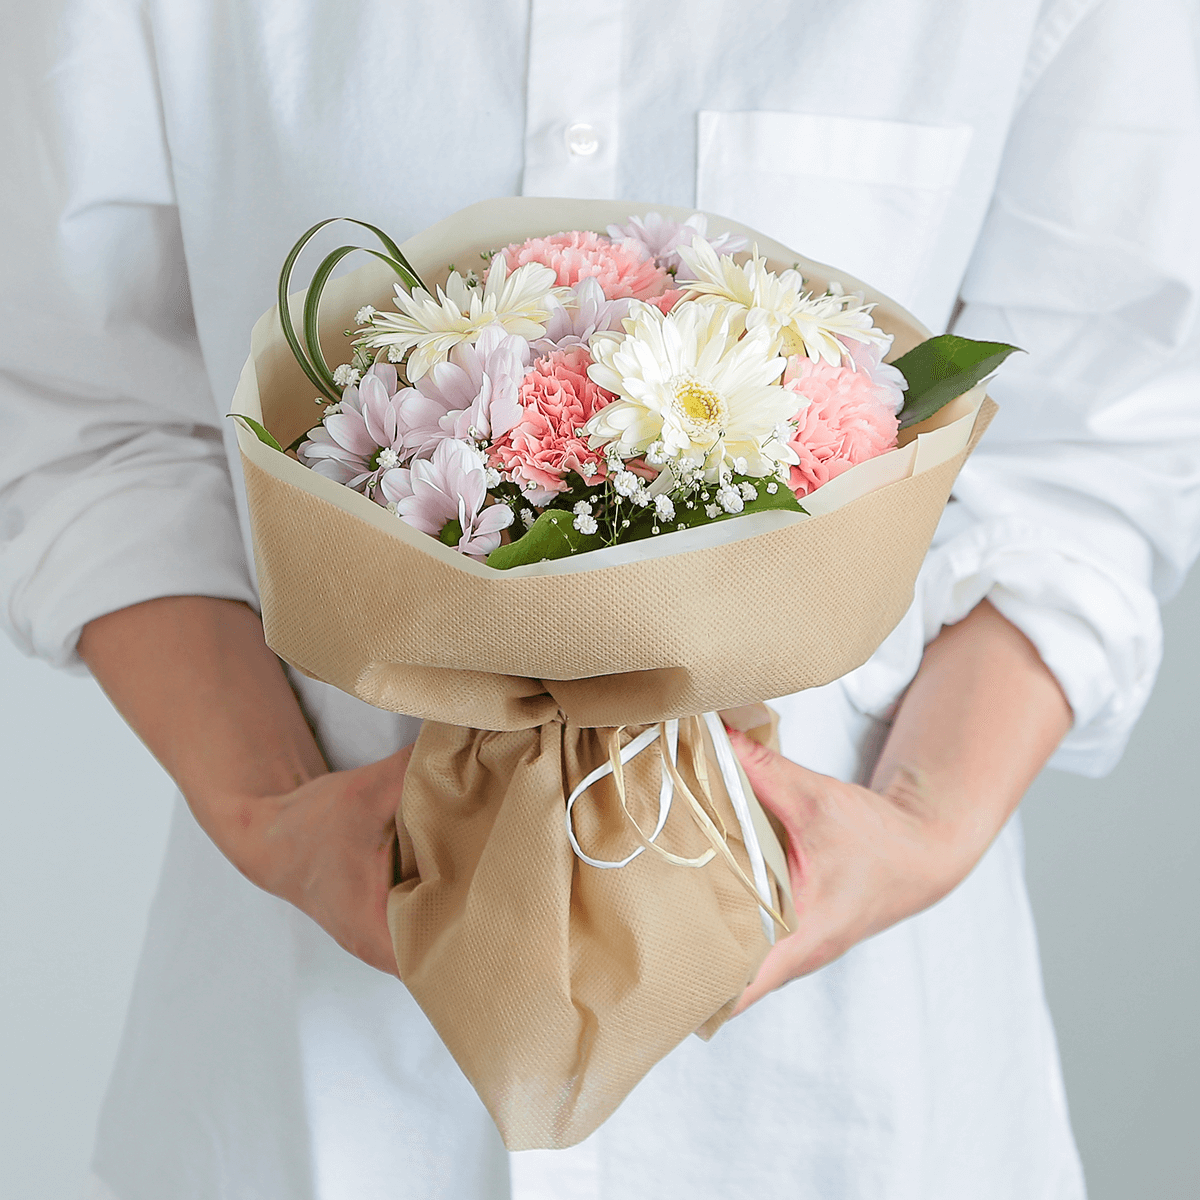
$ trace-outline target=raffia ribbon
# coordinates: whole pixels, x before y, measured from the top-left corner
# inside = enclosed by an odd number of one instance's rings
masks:
[[[786,932],[792,930],[772,904],[767,870],[732,748],[718,714],[712,712],[683,719],[693,770],[703,801],[697,797],[680,773],[676,763],[681,719],[665,720],[649,727],[622,747],[619,738],[625,726],[613,728],[608,735],[608,760],[583,778],[568,797],[565,816],[568,837],[576,855],[582,862],[599,869],[621,869],[647,850],[681,868],[701,868],[719,856],[758,905],[768,941],[774,944],[776,924]],[[573,810],[576,803],[595,783],[610,774],[625,820],[640,845],[621,860],[603,860],[590,857],[580,846],[574,829]],[[657,742],[663,769],[657,822],[650,834],[644,831],[628,808],[624,775],[624,765]],[[706,727],[712,740],[721,777],[737,818],[750,861],[753,878],[746,873],[729,848],[727,832],[711,793],[703,735]],[[694,858],[677,855],[660,846],[656,840],[664,828],[675,794],[682,796],[693,820],[709,844],[708,849]]]

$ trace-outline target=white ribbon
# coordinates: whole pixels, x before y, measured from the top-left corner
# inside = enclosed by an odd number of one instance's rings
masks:
[[[749,858],[753,880],[748,879],[727,845],[726,839],[680,777],[677,768],[679,719],[667,720],[645,730],[623,747],[619,747],[619,728],[610,735],[610,759],[585,776],[568,797],[565,816],[567,834],[575,854],[582,862],[599,869],[622,869],[647,849],[678,866],[703,867],[719,853],[759,903],[759,913],[768,942],[774,945],[776,924],[788,928],[773,907],[766,865],[734,752],[718,715],[711,712],[702,717],[712,739],[721,776],[736,815]],[[621,808],[640,845],[621,860],[601,860],[585,854],[576,836],[573,820],[573,807],[588,789],[608,775],[613,775]],[[622,767],[658,740],[663,763],[657,823],[648,835],[640,828],[626,806]],[[689,803],[692,816],[710,842],[710,848],[696,858],[680,857],[655,844],[664,827],[677,789]],[[703,765],[704,745],[693,745],[696,773],[702,792],[708,789]],[[696,742],[700,734],[700,721],[695,721]]]

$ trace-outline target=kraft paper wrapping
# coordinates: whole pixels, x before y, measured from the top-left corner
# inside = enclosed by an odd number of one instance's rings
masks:
[[[398,807],[399,871],[388,912],[401,976],[486,1104],[510,1149],[568,1146],[592,1133],[652,1065],[693,1030],[712,1035],[769,949],[755,902],[720,859],[690,870],[646,852],[620,870],[598,870],[576,861],[564,832],[566,792],[605,757],[609,727],[644,725],[744,705],[830,682],[865,661],[900,619],[957,473],[995,409],[979,388],[906,433],[904,447],[846,473],[804,501],[814,515],[766,513],[531,568],[499,573],[408,527],[376,504],[239,432],[267,641],[288,664],[379,707],[425,718]],[[428,282],[443,282],[450,261],[465,269],[479,251],[562,229],[600,228],[654,207],[680,220],[691,211],[622,202],[509,199],[474,205],[410,240],[401,248]],[[291,357],[273,309],[258,324],[232,410],[259,419],[286,446],[316,420],[313,389]],[[834,278],[876,302],[875,321],[894,336],[893,358],[929,335],[896,303],[733,222],[712,217],[712,228],[747,233],[776,269],[796,264],[815,288]],[[322,339],[331,362],[345,359],[344,331],[362,303],[386,307],[394,276],[374,262],[330,285],[322,308]],[[579,837],[592,857],[620,859],[636,846],[606,779],[577,808]],[[630,812],[649,829],[661,779],[658,755],[644,752],[626,768]],[[696,855],[705,843],[681,804],[673,809],[660,841],[676,854]],[[747,859],[729,797],[711,768],[711,805],[743,870]],[[679,770],[691,777],[683,739]]]
[[[563,796],[607,754],[602,731],[555,718],[533,729],[493,732],[427,721],[419,738],[400,806],[400,869],[388,908],[400,974],[489,1108],[509,1149],[561,1147],[579,1142],[601,1124],[653,1064],[694,1031],[711,1037],[756,972],[768,948],[756,907],[730,871],[714,862],[701,869],[682,868],[646,852],[621,869],[600,870],[578,863],[564,835]],[[636,847],[607,778],[576,811],[576,834],[590,856],[618,861]],[[631,811],[643,829],[652,829],[660,779],[656,755],[643,752],[625,768]],[[677,854],[696,856],[708,845],[677,802],[659,840]],[[728,843],[745,871],[750,867],[733,811],[715,770],[709,771],[711,794],[728,832]],[[694,789],[695,780],[684,752],[679,769]]]

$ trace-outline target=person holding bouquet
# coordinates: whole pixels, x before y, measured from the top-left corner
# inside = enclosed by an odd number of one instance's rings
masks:
[[[7,443],[0,478],[4,622],[20,647],[63,666],[87,664],[182,792],[128,1026],[98,1132],[93,1200],[252,1195],[293,1198],[635,1196],[1082,1197],[1011,812],[1045,761],[1096,774],[1112,766],[1151,687],[1160,651],[1156,602],[1180,581],[1196,550],[1200,421],[1196,420],[1198,248],[1188,203],[1200,178],[1200,90],[1185,3],[1066,0],[955,8],[917,0],[876,8],[706,2],[688,9],[536,0],[527,5],[236,6],[67,0],[43,117],[50,170],[27,172],[3,355]],[[403,237],[483,196],[515,194],[627,198],[725,213],[879,286],[932,327],[1023,346],[995,391],[1001,415],[959,479],[906,617],[869,662],[830,686],[778,699],[783,756],[733,738],[754,787],[788,832],[799,915],[713,1043],[691,1039],[658,1064],[595,1136],[571,1150],[507,1155],[487,1114],[398,980],[383,908],[392,879],[395,805],[417,725],[283,669],[263,641],[223,412],[282,256],[298,232],[334,210],[358,213]]]

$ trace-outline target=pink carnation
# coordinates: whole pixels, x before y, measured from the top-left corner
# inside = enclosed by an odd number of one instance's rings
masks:
[[[671,281],[670,275],[659,267],[641,244],[630,239],[618,242],[590,231],[571,231],[508,246],[503,251],[509,271],[530,262],[546,265],[556,272],[557,286],[572,287],[585,277],[595,277],[609,300],[632,298],[644,300],[662,293]]]
[[[577,347],[552,352],[537,361],[521,382],[519,396],[524,411],[518,423],[491,446],[491,463],[514,480],[534,505],[544,505],[567,487],[564,477],[568,471],[576,471],[586,479],[598,481],[606,476],[604,460],[578,433],[593,414],[615,398],[588,378],[587,370],[592,360],[586,349]]]
[[[659,308],[665,314],[670,312],[686,293],[688,289],[670,289],[662,294],[650,299],[646,302]]]
[[[790,467],[790,484],[797,497],[802,497],[857,464],[896,447],[898,422],[882,386],[866,371],[793,355],[788,361],[782,385],[810,401],[796,416],[797,428],[789,443],[799,458],[799,463]]]

